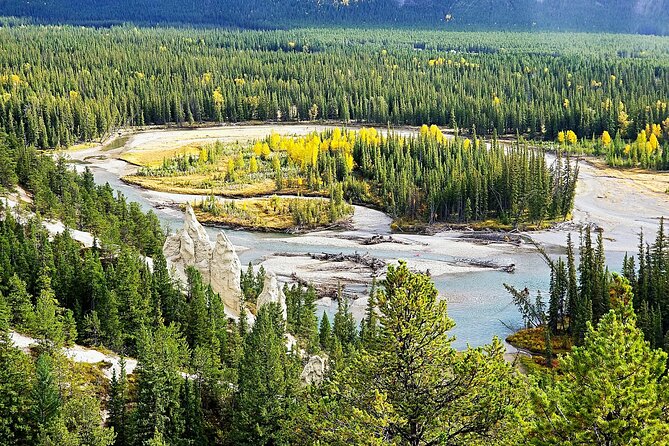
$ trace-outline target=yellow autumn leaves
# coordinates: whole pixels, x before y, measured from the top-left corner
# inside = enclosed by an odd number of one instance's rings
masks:
[[[558,141],[560,144],[564,144],[566,142],[571,145],[575,145],[578,141],[578,138],[574,131],[570,130],[566,131],[568,132],[560,131],[558,134]]]
[[[273,133],[264,141],[257,141],[253,147],[254,155],[266,158],[273,152],[285,152],[291,161],[297,165],[303,170],[311,166],[317,165],[320,153],[327,151],[333,151],[342,153],[348,173],[354,169],[353,150],[356,138],[356,132],[343,132],[337,127],[328,138],[313,132],[305,137],[297,137],[283,136]],[[378,132],[374,129],[361,129],[357,135],[364,142],[378,144]]]
[[[609,131],[604,130],[598,139],[602,146],[607,149],[610,157],[621,156],[623,160],[627,159],[631,159],[634,163],[648,161],[654,158],[661,157],[663,150],[661,142],[669,133],[669,118],[661,124],[655,123],[647,124],[644,129],[640,130],[637,134],[636,138],[622,145],[619,138],[615,143]],[[576,145],[579,141],[577,136],[572,130],[558,132],[557,140],[561,144]],[[594,149],[594,145],[589,143],[587,139],[582,142],[585,149]]]
[[[420,130],[420,135],[424,137],[430,136],[440,143],[443,143],[446,139],[442,131],[434,124],[428,127],[427,125],[423,124]]]
[[[479,68],[480,64],[467,61],[464,57],[459,60],[445,59],[442,57],[438,57],[436,58],[432,58],[428,60],[427,64],[431,67],[447,66],[457,68],[468,68],[472,69]]]

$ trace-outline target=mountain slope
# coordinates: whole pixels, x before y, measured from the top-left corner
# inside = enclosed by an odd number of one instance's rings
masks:
[[[183,24],[227,26],[247,28],[281,28],[297,26],[322,26],[335,25],[358,26],[392,26],[459,29],[562,30],[668,34],[669,30],[669,0],[397,0],[128,0],[0,0],[0,15],[26,17],[40,22],[109,25],[127,22],[142,24]]]

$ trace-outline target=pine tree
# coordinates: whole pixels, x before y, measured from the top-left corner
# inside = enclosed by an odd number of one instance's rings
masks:
[[[25,282],[19,278],[18,274],[14,274],[10,279],[7,300],[10,307],[12,316],[10,320],[15,327],[26,330],[33,328],[35,324],[35,310],[32,304],[32,298],[27,291]]]
[[[449,332],[455,324],[446,313],[446,301],[438,298],[438,293],[428,276],[411,272],[404,262],[388,268],[383,291],[377,294],[380,323],[380,334],[374,349],[353,352],[346,364],[337,370],[325,385],[325,395],[316,394],[307,409],[311,415],[301,430],[307,439],[319,433],[319,439],[326,443],[334,442],[380,444],[387,442],[410,445],[441,444],[472,444],[493,439],[503,444],[505,435],[512,436],[518,434],[506,428],[514,423],[511,414],[523,405],[522,398],[514,389],[517,384],[510,365],[503,360],[504,348],[499,340],[485,347],[458,352],[450,346],[453,339]]]
[[[332,347],[332,331],[328,316],[325,312],[323,312],[320,323],[319,330],[319,340],[320,348],[325,351],[330,351]]]
[[[287,418],[291,402],[291,396],[297,384],[297,370],[292,364],[288,355],[283,334],[281,311],[277,304],[270,304],[262,307],[258,312],[255,323],[244,344],[244,354],[240,361],[238,387],[234,400],[233,417],[233,436],[236,444],[245,445],[267,445],[279,443],[282,437],[281,422]]]
[[[17,445],[22,446],[30,444],[31,434],[34,425],[30,415],[31,409],[34,405],[30,390],[33,379],[33,368],[29,357],[12,346],[9,336],[10,306],[0,292],[0,446],[9,446]]]
[[[167,268],[167,262],[161,250],[159,250],[153,257],[153,293],[159,301],[166,323],[181,321],[185,320],[185,302],[182,294],[174,287]]]
[[[578,293],[578,281],[576,277],[576,267],[574,257],[574,245],[571,239],[571,233],[567,233],[567,304],[566,302],[567,309],[567,314],[569,318],[569,333],[573,333],[575,324],[577,317],[576,313],[578,306],[578,302],[580,297]]]
[[[36,365],[36,370],[35,385],[32,391],[32,397],[34,404],[32,411],[32,417],[38,429],[41,442],[44,438],[49,436],[52,421],[56,419],[60,413],[62,406],[62,399],[54,373],[53,359],[47,353],[43,353],[37,358]]]
[[[357,325],[350,310],[350,304],[347,298],[343,297],[340,292],[340,296],[338,300],[338,309],[334,316],[333,331],[333,337],[339,340],[345,353],[349,352],[357,346],[358,338]]]
[[[119,360],[119,367],[120,371],[118,377],[115,369],[113,372],[110,387],[108,410],[109,414],[108,425],[113,429],[116,434],[114,446],[130,446],[130,441],[128,419],[128,412],[127,403],[128,395],[125,358],[121,357]]]
[[[188,312],[187,327],[186,331],[188,340],[192,348],[199,346],[206,345],[211,341],[213,334],[211,330],[211,325],[205,291],[200,273],[190,266],[186,272],[188,280]]]
[[[667,357],[663,351],[652,350],[635,324],[636,320],[631,302],[632,298],[631,288],[624,278],[615,276],[611,291],[616,306],[604,316],[596,327],[590,323],[582,346],[573,348],[571,352],[560,360],[560,369],[563,379],[547,381],[546,387],[534,390],[535,417],[530,424],[528,438],[531,444],[658,444],[664,442],[669,434],[669,424],[661,410],[668,402],[668,381],[664,375]]]
[[[376,281],[374,278],[370,291],[364,317],[361,323],[360,334],[361,345],[367,349],[373,348],[379,334],[378,317],[375,300],[377,291],[376,288]]]
[[[198,389],[194,382],[186,379],[183,384],[181,392],[181,407],[183,408],[185,429],[183,436],[183,440],[186,444],[196,446],[205,446],[208,444],[204,434],[204,416],[202,410],[202,404],[200,394]]]
[[[66,338],[65,329],[62,316],[62,308],[58,307],[58,302],[52,289],[50,277],[46,276],[42,276],[40,280],[42,283],[41,290],[37,299],[35,315],[36,326],[35,329],[40,340],[41,345],[48,351],[54,351],[61,347],[65,342]]]
[[[155,432],[161,433],[166,442],[176,442],[182,436],[184,428],[180,405],[180,398],[181,384],[183,379],[181,375],[190,356],[187,344],[174,325],[167,326],[158,326],[153,334],[144,329],[139,338],[138,349],[139,356],[138,365],[135,372],[137,377],[137,400],[133,415],[133,440],[143,442],[151,440]]]

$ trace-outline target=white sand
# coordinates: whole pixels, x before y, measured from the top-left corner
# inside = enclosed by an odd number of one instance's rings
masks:
[[[117,377],[120,373],[120,358],[116,355],[103,353],[97,350],[77,345],[71,347],[63,348],[63,354],[74,362],[96,364],[103,362],[112,366],[103,368],[103,374],[110,380],[115,370]],[[38,341],[36,339],[14,332],[10,332],[10,338],[14,346],[26,352],[32,347],[37,345]],[[128,375],[132,374],[137,366],[136,359],[126,358],[125,370]]]
[[[594,224],[604,229],[606,251],[614,251],[636,253],[639,233],[642,229],[648,242],[654,240],[661,216],[669,217],[669,194],[652,191],[633,179],[633,175],[629,178],[619,178],[610,176],[604,171],[587,163],[581,163],[573,219],[574,224]],[[554,230],[529,234],[536,240],[543,244],[566,246],[567,231]],[[578,244],[578,231],[572,231],[572,239]],[[667,178],[669,173],[655,173],[656,176]]]

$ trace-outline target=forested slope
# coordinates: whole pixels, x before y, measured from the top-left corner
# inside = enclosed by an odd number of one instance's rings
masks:
[[[149,0],[128,1],[102,0],[48,0],[37,2],[25,0],[0,0],[0,14],[29,17],[41,22],[107,25],[129,22],[140,24],[154,24],[158,23],[211,25],[247,28],[284,28],[298,26],[330,26],[334,25],[365,26],[422,27],[430,29],[470,29],[559,30],[640,33],[667,33],[669,27],[667,23],[669,7],[666,0],[643,0],[624,2],[612,0],[556,0],[548,1],[526,0],[332,0],[249,0],[241,2],[232,0]]]
[[[519,132],[536,138],[553,140],[561,130],[573,130],[580,137],[600,136],[605,129],[614,137],[620,130],[622,139],[633,138],[648,125],[661,123],[669,117],[669,52],[666,38],[643,36],[482,33],[450,33],[411,31],[304,30],[282,31],[238,31],[118,27],[110,29],[30,26],[0,29],[0,129],[38,147],[55,147],[98,138],[119,127],[164,123],[234,122],[250,120],[290,121],[327,119],[398,125],[434,124],[471,130],[475,127],[478,134]]]

